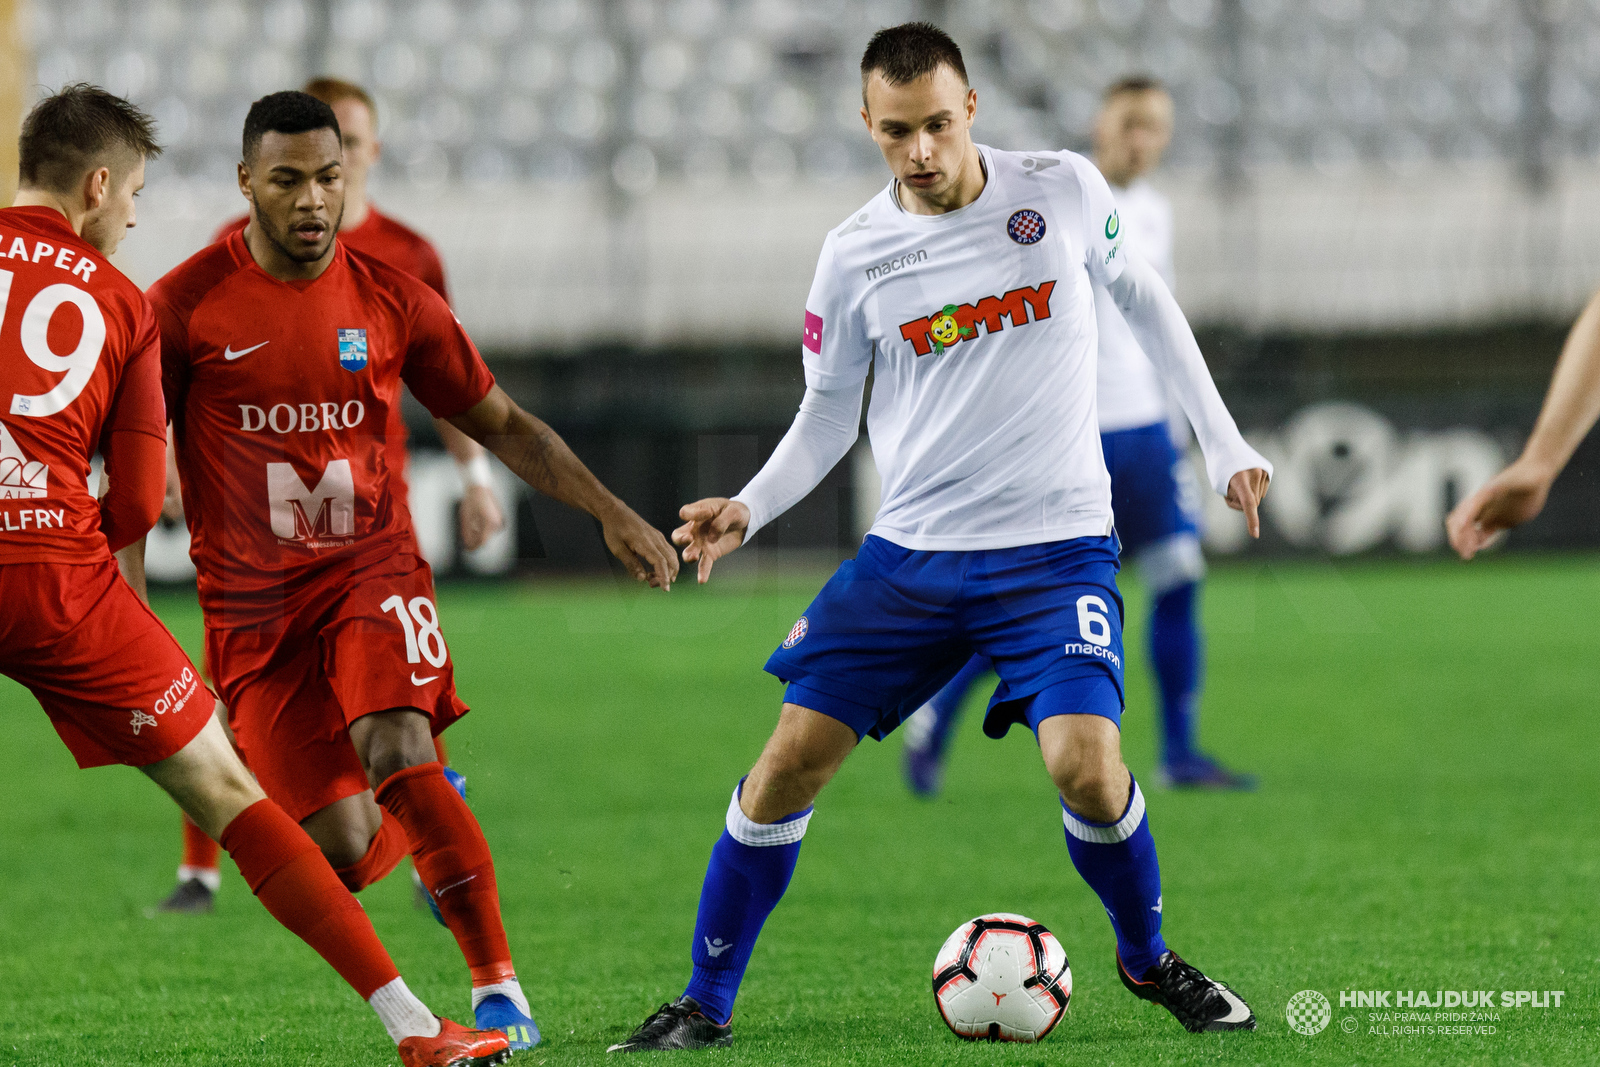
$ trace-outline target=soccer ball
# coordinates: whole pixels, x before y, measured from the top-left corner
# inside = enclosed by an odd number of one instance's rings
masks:
[[[1055,937],[1042,925],[1026,917],[1006,912],[978,916],[953,932],[937,954],[933,970],[932,988],[941,1016],[954,1034],[968,1040],[1034,1042],[1043,1039],[1063,1016],[1071,994],[1071,974],[1066,954]]]

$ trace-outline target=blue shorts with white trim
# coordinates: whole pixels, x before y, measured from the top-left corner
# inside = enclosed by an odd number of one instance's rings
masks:
[[[1013,548],[975,551],[914,551],[869,535],[855,558],[842,564],[766,664],[764,669],[790,685],[786,700],[836,718],[862,736],[883,739],[944,686],[975,652],[989,656],[1000,679],[984,723],[985,733],[998,739],[1019,721],[1034,727],[1042,706],[1101,714],[1119,724],[1123,698],[1123,605],[1115,584],[1118,562],[1115,537],[1087,537]],[[1083,699],[1032,700],[1037,694],[1060,687],[1084,690]]]
[[[1179,534],[1198,535],[1198,493],[1186,460],[1176,451],[1166,422],[1101,435],[1104,457],[1111,481],[1116,530],[1124,552],[1135,555],[1142,548]]]

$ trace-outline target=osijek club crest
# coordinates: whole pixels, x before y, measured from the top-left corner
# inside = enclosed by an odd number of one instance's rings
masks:
[[[366,329],[337,329],[339,365],[350,372],[357,372],[366,368],[368,361],[368,350]]]

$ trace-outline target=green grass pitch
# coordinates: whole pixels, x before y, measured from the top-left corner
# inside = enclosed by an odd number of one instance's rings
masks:
[[[1210,653],[1202,736],[1210,748],[1264,779],[1255,795],[1147,794],[1164,876],[1166,934],[1175,948],[1251,1000],[1259,1032],[1195,1036],[1119,988],[1106,916],[1070,866],[1052,790],[1027,732],[988,742],[971,711],[956,742],[944,797],[919,803],[901,787],[898,740],[866,742],[820,799],[795,880],[758,945],[735,1017],[736,1046],[707,1056],[718,1064],[1590,1064],[1598,1060],[1600,912],[1600,559],[1499,557],[1468,566],[1440,561],[1219,566],[1204,594]],[[608,582],[445,588],[439,597],[463,695],[476,709],[449,737],[497,860],[505,920],[546,1043],[517,1063],[599,1064],[605,1047],[682,988],[700,880],[733,783],[755,757],[776,716],[781,689],[759,667],[819,586],[821,575],[743,572],[660,596]],[[378,1022],[312,953],[272,922],[228,864],[215,916],[147,918],[142,912],[169,889],[178,854],[176,809],[137,773],[120,767],[80,773],[25,690],[0,682],[0,1064],[384,1064],[397,1062]],[[936,948],[963,919],[991,910],[1023,911],[1056,931],[1072,960],[1075,990],[1066,1020],[1038,1046],[965,1045],[946,1032],[932,1005],[928,976]],[[1376,1035],[1365,1011],[1339,1007],[1339,990],[1565,990],[1561,1009],[1503,1008],[1491,1036]],[[403,872],[361,896],[412,987],[439,1012],[468,1017],[467,973],[448,934],[414,909]],[[1125,755],[1136,774],[1154,782],[1151,698],[1137,627],[1130,635]],[[1334,1025],[1312,1037],[1288,1029],[1284,1005],[1303,988],[1331,997]],[[156,607],[191,650],[200,636],[193,596],[160,595]],[[1131,618],[1142,617],[1138,585],[1128,582]]]

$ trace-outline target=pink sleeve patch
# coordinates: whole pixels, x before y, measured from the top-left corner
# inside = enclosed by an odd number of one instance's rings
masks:
[[[809,351],[820,356],[824,322],[822,318],[807,310],[805,316],[803,334],[803,346]]]

